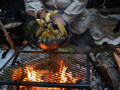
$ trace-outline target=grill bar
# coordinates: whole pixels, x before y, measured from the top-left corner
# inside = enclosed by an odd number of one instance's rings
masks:
[[[90,83],[90,58],[89,53],[86,53],[87,57],[87,83],[91,84]]]
[[[68,88],[77,88],[91,90],[90,85],[90,60],[89,53],[83,54],[71,52],[49,52],[31,51],[19,51],[21,52],[17,53],[17,57],[12,59],[13,61],[12,65],[10,67],[6,67],[6,71],[4,71],[4,75],[6,76],[11,74],[11,76],[6,77],[2,77],[5,79],[1,80],[0,81],[0,85],[14,85],[19,88],[19,86],[28,86],[47,87],[51,87]],[[74,77],[75,76],[77,75],[82,81],[80,81],[73,83],[72,82],[62,83],[58,82],[59,80],[59,79],[55,81],[49,82],[50,78],[55,78],[56,80],[56,75],[53,71],[53,73],[50,72],[46,74],[45,73],[46,77],[41,80],[45,80],[42,82],[37,82],[25,81],[15,80],[10,77],[13,75],[14,75],[14,77],[21,74],[13,74],[13,71],[20,68],[21,66],[22,70],[23,71],[18,71],[22,73],[21,75],[24,75],[24,72],[26,75],[26,66],[30,66],[32,65],[36,68],[35,71],[38,69],[43,70],[50,69],[54,71],[55,70],[59,68],[60,67],[57,63],[57,61],[61,60],[63,60],[68,67],[68,72],[71,71]],[[78,76],[82,74],[85,77],[80,77]],[[76,65],[80,66],[80,68],[76,66]],[[50,75],[49,78],[47,75]],[[62,73],[60,72],[61,73],[56,73],[58,74]],[[55,60],[55,62],[52,61]],[[14,66],[13,64],[14,62]],[[58,68],[56,68],[57,66]],[[17,90],[19,90],[18,88]],[[76,61],[73,61],[74,60]],[[78,69],[75,69],[76,68]]]
[[[5,68],[3,67],[6,67],[7,65],[15,55],[15,52],[9,59],[3,66],[1,69],[0,67],[0,71],[1,71]]]
[[[88,85],[86,84],[87,85],[83,84],[78,84],[64,83],[53,83],[39,82],[33,82],[19,81],[13,81],[1,80],[0,83],[0,85],[10,85],[23,86],[32,86],[45,87],[53,87],[66,88],[79,88],[84,89],[82,88],[87,89],[91,90],[90,89],[89,83]]]
[[[47,54],[80,54],[80,53],[74,52],[74,53],[73,52],[51,52],[51,51],[46,51],[44,52],[42,51],[42,52],[39,51],[21,51],[20,53],[41,53],[44,54],[44,53],[47,53]],[[82,54],[82,53],[81,53]]]

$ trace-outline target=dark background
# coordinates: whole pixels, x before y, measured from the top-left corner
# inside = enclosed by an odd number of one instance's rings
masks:
[[[9,10],[25,10],[24,4],[24,0],[0,0],[0,8],[2,11]]]
[[[106,8],[116,8],[120,7],[120,0],[88,0],[88,4],[87,7],[90,8],[102,8],[102,5],[104,1],[106,1],[104,5],[105,5]]]
[[[25,10],[24,1],[25,0],[0,0],[0,9],[2,9],[2,11],[7,10],[15,9],[20,10]],[[102,5],[105,0],[88,0],[88,3],[87,8],[102,8]],[[105,7],[108,8],[113,8],[120,7],[120,0],[106,0]]]

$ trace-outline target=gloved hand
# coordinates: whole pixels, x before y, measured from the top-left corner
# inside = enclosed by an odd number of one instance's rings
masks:
[[[67,23],[66,22],[62,17],[55,17],[57,18],[53,18],[53,20],[54,24],[58,24],[59,23],[63,25],[64,26],[66,26]]]
[[[44,20],[46,16],[47,12],[46,10],[39,10],[37,13],[37,18],[39,19],[43,19]]]

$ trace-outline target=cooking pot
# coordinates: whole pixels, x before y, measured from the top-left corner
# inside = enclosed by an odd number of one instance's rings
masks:
[[[67,40],[70,34],[70,32],[68,26],[67,24],[65,27],[68,34],[68,37],[66,37],[62,39],[56,40],[52,40],[49,42],[41,40],[41,38],[40,38],[42,33],[45,31],[41,32],[41,33],[37,38],[35,35],[37,31],[37,29],[33,34],[33,39],[36,43],[37,46],[43,49],[56,49],[64,45],[64,44]],[[55,24],[54,24],[51,26],[55,29],[53,30],[58,29],[58,26]]]

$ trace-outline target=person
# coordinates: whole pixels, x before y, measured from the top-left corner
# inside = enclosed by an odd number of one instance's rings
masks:
[[[56,15],[53,20],[53,21],[56,25],[58,22],[65,26],[68,25],[69,25],[71,31],[74,33],[82,34],[83,33],[87,30],[88,27],[87,27],[89,23],[89,13],[87,9],[86,10],[87,0],[24,0],[25,4],[26,12],[36,18],[39,18],[44,19],[48,11],[49,12],[50,12],[56,9],[59,10],[59,14]]]

